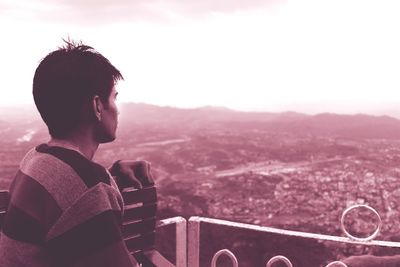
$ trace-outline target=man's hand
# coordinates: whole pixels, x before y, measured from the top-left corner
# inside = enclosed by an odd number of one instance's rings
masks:
[[[134,187],[139,189],[148,186],[155,184],[150,169],[150,163],[146,161],[121,160],[117,160],[112,166],[109,170],[111,174],[116,177],[117,183],[120,189],[127,187]]]

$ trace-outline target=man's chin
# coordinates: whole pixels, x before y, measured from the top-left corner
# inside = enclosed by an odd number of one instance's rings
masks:
[[[103,136],[99,138],[98,139],[98,143],[103,144],[113,142],[116,138],[116,136],[114,135],[112,136]]]

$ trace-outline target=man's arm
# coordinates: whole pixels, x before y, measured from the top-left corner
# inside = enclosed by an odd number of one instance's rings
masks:
[[[54,260],[53,266],[72,266],[80,267],[86,266],[107,267],[111,266],[116,267],[130,267],[137,266],[137,263],[129,253],[124,242],[121,231],[122,213],[122,201],[117,190],[111,186],[103,183],[100,183],[91,188],[68,209],[61,216],[56,223],[50,230],[45,244],[50,254]]]

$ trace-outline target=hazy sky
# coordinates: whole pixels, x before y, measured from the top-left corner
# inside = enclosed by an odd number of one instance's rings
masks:
[[[275,111],[292,110],[303,112],[323,112],[354,113],[361,112],[390,113],[400,109],[400,1],[337,0],[333,1],[321,0],[163,0],[0,0],[0,32],[1,36],[0,67],[3,94],[0,100],[0,106],[32,103],[31,84],[34,71],[40,59],[62,44],[61,38],[71,37],[89,44],[105,55],[125,75],[125,81],[119,84],[120,100],[183,107],[193,107],[207,105],[225,106],[238,109]]]

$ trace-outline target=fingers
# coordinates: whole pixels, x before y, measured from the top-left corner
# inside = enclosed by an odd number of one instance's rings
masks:
[[[131,187],[132,186],[135,188],[139,189],[143,188],[143,186],[141,182],[135,175],[133,170],[131,169],[127,170],[127,172],[129,172],[127,179],[129,184],[130,183],[131,183]]]
[[[130,187],[134,187],[135,188],[140,189],[143,187],[141,182],[140,181],[136,176],[135,178],[134,171],[130,168],[121,168],[121,170],[118,174],[117,176],[119,183],[120,186],[122,186],[122,188]]]
[[[154,180],[151,171],[151,166],[149,162],[145,161],[122,160],[118,160],[118,161],[114,163],[110,170],[111,174],[117,177],[118,184],[121,188],[130,187],[134,187],[140,189],[149,186],[154,185]]]
[[[152,175],[151,172],[151,165],[149,162],[145,161],[136,161],[133,167],[134,176],[140,181],[143,186],[149,186],[154,184],[154,180]]]
[[[146,176],[149,184],[153,185],[154,184],[154,180],[151,172],[151,164],[147,162],[147,171]]]

